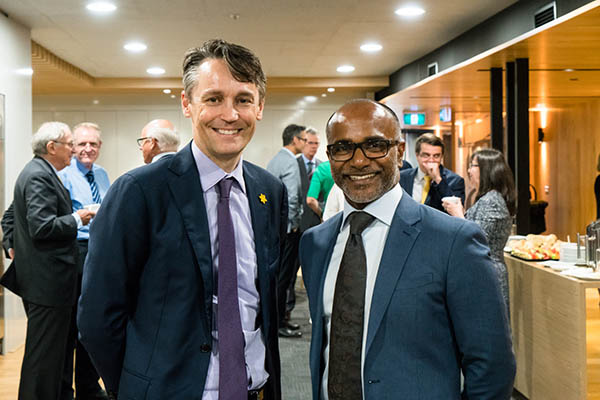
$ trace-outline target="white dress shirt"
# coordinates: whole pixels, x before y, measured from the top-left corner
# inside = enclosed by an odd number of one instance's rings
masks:
[[[414,178],[412,194],[412,198],[419,203],[421,203],[423,190],[425,183],[425,174],[418,166],[417,169],[417,173]]]
[[[368,331],[368,325],[373,292],[381,259],[394,214],[402,196],[402,189],[397,185],[377,200],[369,204],[362,210],[356,210],[344,199],[343,220],[333,251],[326,275],[323,293],[324,318],[326,330],[325,335],[324,364],[324,372],[322,380],[322,399],[328,400],[327,386],[329,363],[329,345],[331,325],[331,318],[336,280],[342,258],[349,235],[350,226],[346,219],[353,211],[364,211],[377,218],[361,233],[366,254],[367,268],[364,313],[363,341],[361,355],[361,375],[364,370],[365,350]]]

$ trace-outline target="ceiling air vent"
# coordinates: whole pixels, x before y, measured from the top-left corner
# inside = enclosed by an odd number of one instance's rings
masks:
[[[556,4],[557,3],[553,2],[543,7],[537,11],[534,17],[535,23],[535,29],[543,25],[556,19]]]
[[[434,75],[438,73],[438,64],[439,63],[435,62],[430,64],[427,66],[427,76],[429,77]]]

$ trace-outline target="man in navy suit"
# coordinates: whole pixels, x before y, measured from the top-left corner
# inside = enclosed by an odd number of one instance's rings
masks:
[[[397,144],[399,132],[399,121],[391,109],[369,100],[361,99],[344,104],[327,123],[328,154],[334,179],[345,195],[344,211],[306,232],[301,239],[300,256],[313,324],[310,362],[314,400],[348,400],[413,399],[444,400],[461,398],[460,374],[464,375],[463,399],[510,399],[515,367],[506,312],[484,235],[475,223],[445,215],[415,202],[398,184]]]
[[[112,396],[124,399],[281,399],[276,287],[281,241],[287,227],[287,203],[285,190],[280,181],[261,168],[242,160],[242,152],[254,134],[256,122],[262,118],[266,81],[259,59],[246,48],[220,40],[210,40],[201,47],[188,50],[184,59],[182,105],[184,115],[192,120],[193,140],[175,155],[126,173],[114,183],[103,202],[92,229],[78,313],[80,336]]]
[[[418,138],[415,144],[415,150],[417,158],[418,167],[401,171],[400,178],[400,184],[405,191],[416,201],[445,212],[441,199],[445,197],[455,196],[461,199],[463,205],[465,201],[465,186],[463,178],[441,165],[444,149],[443,141],[438,137],[430,133],[425,133]]]

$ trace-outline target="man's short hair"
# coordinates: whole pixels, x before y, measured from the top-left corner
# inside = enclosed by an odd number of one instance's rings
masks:
[[[306,127],[294,124],[289,124],[284,130],[282,136],[283,142],[283,146],[286,146],[292,143],[294,137],[298,137],[306,128]]]
[[[308,134],[314,135],[318,136],[318,133],[315,128],[311,127],[307,127],[304,131]]]
[[[75,131],[80,128],[84,128],[93,129],[97,132],[98,140],[101,140],[101,132],[100,127],[96,123],[90,122],[83,122],[74,126],[72,131],[75,135]]]
[[[160,127],[156,126],[153,126],[148,129],[146,133],[146,137],[156,139],[159,148],[161,152],[172,151],[177,151],[180,143],[180,139],[178,133],[174,130],[167,128]]]
[[[201,47],[192,48],[186,51],[183,62],[183,83],[185,95],[191,101],[191,94],[197,82],[198,67],[207,59],[221,59],[225,61],[232,76],[240,82],[246,82],[255,84],[258,90],[260,100],[264,100],[266,89],[266,77],[264,73],[259,59],[252,51],[242,46],[224,41],[220,39],[207,40]]]
[[[415,150],[416,154],[419,154],[421,149],[421,144],[425,143],[432,146],[441,147],[443,155],[444,151],[444,144],[441,138],[431,133],[423,133],[416,141],[415,146]]]
[[[39,156],[47,154],[47,144],[52,141],[57,142],[61,140],[70,130],[69,126],[64,123],[56,121],[46,122],[41,125],[38,130],[33,136],[31,144],[34,155]]]
[[[398,117],[394,111],[388,106],[386,104],[363,98],[359,98],[348,101],[342,108],[350,104],[357,103],[371,103],[378,106],[382,107],[385,112],[391,117],[395,124],[395,133],[394,137],[397,139],[401,134],[401,126],[400,121]],[[333,117],[338,113],[339,109],[330,116],[326,124],[326,137],[329,142],[331,132],[330,131],[330,124]]]

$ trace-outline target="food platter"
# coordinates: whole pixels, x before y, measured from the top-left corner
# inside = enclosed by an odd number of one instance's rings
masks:
[[[558,260],[560,257],[560,242],[555,235],[528,235],[523,239],[513,239],[508,241],[504,250],[510,249],[510,254],[517,258],[528,261],[539,261]]]

